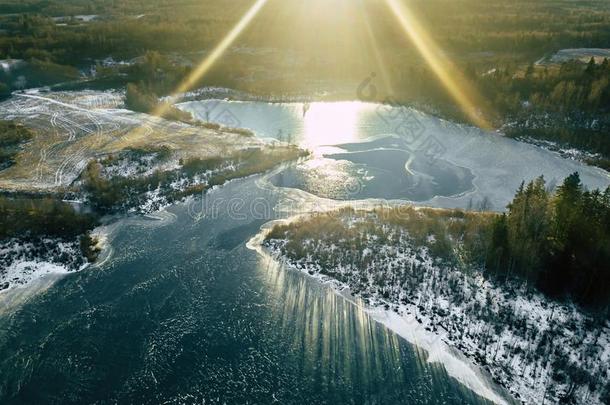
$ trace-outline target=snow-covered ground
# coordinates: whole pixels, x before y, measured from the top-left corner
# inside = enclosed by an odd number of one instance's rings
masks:
[[[51,92],[35,89],[24,93],[16,93],[9,99],[0,103],[0,119],[17,121],[34,130],[35,136],[23,149],[17,157],[16,164],[0,172],[0,188],[11,190],[28,191],[51,190],[69,186],[92,159],[117,153],[132,148],[141,149],[165,147],[175,152],[177,158],[221,156],[243,149],[262,147],[265,143],[259,139],[238,134],[165,120],[145,114],[132,112],[123,108],[124,93],[115,91],[101,92],[97,91]]]
[[[97,20],[99,17],[99,15],[95,15],[91,14],[93,15],[82,15],[66,16],[52,17],[53,21],[59,24],[66,23],[72,21],[76,21],[80,22],[85,23],[91,22]]]
[[[570,60],[578,60],[586,64],[593,57],[596,63],[602,63],[605,58],[610,58],[610,49],[598,48],[572,48],[570,49],[564,49],[560,50],[551,56],[542,58],[535,63],[542,65],[549,64],[558,64],[566,62]]]
[[[144,179],[156,172],[176,174],[168,184],[155,184],[142,195],[132,195],[130,201],[126,202],[129,212],[140,214],[149,214],[162,209],[174,202],[174,195],[183,193],[188,194],[187,190],[197,189],[203,192],[207,189],[211,178],[218,174],[234,172],[238,167],[237,163],[229,159],[217,168],[201,172],[191,176],[179,174],[182,165],[178,159],[172,158],[165,160],[159,158],[158,153],[153,153],[142,155],[127,152],[117,160],[102,164],[101,174],[103,178],[114,181],[119,179],[123,180]]]
[[[42,238],[31,241],[12,239],[0,242],[0,291],[5,291],[15,288],[27,286],[36,280],[48,274],[63,274],[84,269],[88,263],[81,252],[78,240],[70,241],[65,241],[48,238]]]
[[[301,242],[306,256],[298,257],[291,253],[286,239],[266,239],[265,232],[255,241],[275,258],[332,286],[343,293],[362,299],[371,316],[412,342],[426,349],[430,354],[429,361],[442,361],[450,374],[480,394],[498,403],[502,402],[477,371],[478,367],[487,372],[496,383],[508,389],[515,398],[527,404],[556,403],[568,395],[574,403],[601,404],[610,400],[610,325],[606,319],[594,319],[571,304],[554,302],[519,283],[514,282],[498,285],[487,279],[476,269],[460,270],[433,257],[428,246],[418,245],[407,231],[371,221],[358,215],[341,216],[343,226],[348,228],[363,223],[382,231],[392,243],[380,241],[374,233],[364,232],[355,238],[364,241],[361,249],[346,252],[341,241],[334,245],[327,236],[312,237]],[[468,359],[452,354],[451,348],[459,350]],[[355,263],[368,263],[365,269]]]
[[[590,159],[597,159],[602,157],[601,155],[584,151],[574,148],[567,148],[562,146],[555,142],[544,140],[536,139],[528,137],[520,137],[515,139],[520,141],[529,143],[558,154],[563,158],[572,160],[581,161],[586,161]]]
[[[105,178],[122,177],[140,178],[149,176],[158,170],[163,171],[168,171],[180,168],[179,160],[175,158],[164,160],[160,157],[158,152],[143,155],[126,152],[120,157],[108,164],[103,165],[102,174]]]

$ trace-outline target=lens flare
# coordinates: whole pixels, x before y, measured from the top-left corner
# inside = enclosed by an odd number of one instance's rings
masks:
[[[205,75],[216,62],[220,58],[252,21],[267,2],[269,0],[257,0],[253,5],[233,28],[223,39],[198,65],[177,88],[174,92],[174,96],[188,91]],[[152,115],[161,116],[167,112],[168,104],[162,102],[156,111]]]
[[[483,116],[481,112],[482,105],[480,96],[468,81],[453,64],[452,62],[445,57],[439,56],[443,53],[414,15],[409,8],[403,5],[400,0],[385,0],[387,5],[391,10],[398,21],[401,27],[418,51],[452,97],[471,121],[474,124],[484,129],[491,129],[492,127]]]
[[[385,62],[380,50],[379,42],[375,34],[369,17],[365,9],[365,5],[362,0],[359,0],[356,6],[358,9],[361,20],[362,19],[366,32],[368,41],[370,45],[370,49],[372,50],[375,60],[381,74],[381,78],[385,87],[386,91],[392,88],[392,82],[387,70]]]

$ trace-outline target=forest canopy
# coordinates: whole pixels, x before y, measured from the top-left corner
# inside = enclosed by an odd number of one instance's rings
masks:
[[[95,216],[88,214],[79,214],[70,204],[51,198],[32,199],[28,198],[13,198],[0,196],[0,239],[17,237],[22,238],[43,236],[56,237],[67,239],[86,234],[98,224]]]
[[[494,222],[486,269],[495,274],[504,277],[516,275],[533,284],[548,294],[558,297],[570,297],[583,305],[607,307],[610,303],[610,266],[610,187],[605,190],[585,190],[577,172],[565,179],[555,192],[548,191],[542,177],[520,187],[508,208],[508,213],[502,215]]]
[[[606,48],[610,42],[610,7],[606,1],[520,1],[436,0],[424,1],[404,0],[432,38],[482,96],[477,107],[489,123],[511,136],[555,142],[561,147],[574,147],[596,154],[589,162],[610,168],[610,75],[607,62],[565,61],[552,64],[536,63],[565,48]],[[62,87],[124,88],[131,82],[129,103],[135,110],[149,112],[154,103],[150,96],[168,95],[221,40],[251,5],[248,0],[237,0],[227,3],[186,0],[120,1],[4,1],[0,13],[0,59],[25,61],[17,67],[0,70],[0,96],[24,88],[62,83]],[[236,42],[193,87],[218,86],[233,88],[264,96],[318,94],[344,99],[357,97],[357,87],[373,72],[386,79],[375,81],[378,101],[390,98],[400,103],[413,105],[455,120],[469,121],[411,42],[402,32],[393,15],[382,2],[371,0],[356,3],[360,6],[343,7],[327,19],[301,9],[295,0],[270,0]]]

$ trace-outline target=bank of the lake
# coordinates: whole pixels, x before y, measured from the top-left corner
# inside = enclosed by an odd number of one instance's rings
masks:
[[[596,316],[569,302],[555,302],[519,280],[503,282],[486,274],[473,258],[494,214],[398,207],[363,210],[344,209],[293,218],[270,226],[252,242],[258,244],[276,260],[313,277],[361,301],[373,317],[407,339],[420,344],[434,354],[468,384],[471,373],[466,365],[485,369],[494,381],[525,404],[556,403],[563,401],[604,404],[610,395],[610,324],[604,315]],[[451,349],[460,351],[468,360],[451,355]]]

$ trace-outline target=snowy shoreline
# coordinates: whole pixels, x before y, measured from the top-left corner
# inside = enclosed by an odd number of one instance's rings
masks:
[[[253,250],[266,259],[284,263],[289,268],[302,273],[331,288],[338,294],[351,303],[361,308],[372,318],[412,344],[423,349],[428,352],[428,363],[436,362],[442,364],[449,375],[470,389],[478,395],[498,404],[507,404],[516,403],[505,390],[493,383],[489,375],[468,360],[463,354],[447,344],[440,336],[427,330],[412,317],[401,316],[392,311],[373,305],[367,305],[351,293],[348,286],[336,280],[318,273],[312,273],[305,269],[289,264],[273,251],[264,246],[264,240],[268,232],[275,224],[291,222],[298,217],[288,220],[276,220],[265,225],[261,231],[247,242],[247,247]]]
[[[274,221],[266,225],[261,232],[248,242],[248,247],[271,260],[282,262],[290,268],[304,273],[329,286],[338,293],[363,308],[373,318],[413,344],[429,352],[429,361],[437,361],[443,364],[449,374],[481,396],[498,403],[557,403],[566,392],[574,391],[577,400],[585,400],[592,404],[604,404],[603,390],[608,378],[608,370],[603,368],[610,358],[610,329],[607,324],[589,330],[590,319],[571,304],[554,303],[536,293],[522,291],[517,288],[496,286],[483,278],[481,274],[476,274],[464,283],[475,287],[466,304],[456,305],[449,297],[434,291],[417,291],[418,299],[399,302],[385,300],[376,293],[364,300],[351,292],[348,284],[321,273],[321,267],[310,257],[306,260],[294,260],[282,254],[281,240],[265,240],[274,225],[291,223],[309,216],[303,215],[288,220]],[[470,304],[484,306],[489,299],[499,311],[512,311],[515,324],[525,323],[525,332],[522,337],[519,329],[496,329],[495,323],[474,315],[468,308]],[[592,360],[598,370],[589,369],[599,379],[597,390],[571,383],[554,381],[558,372],[563,372],[574,364],[587,368]],[[414,249],[410,257],[401,257],[398,264],[408,260],[419,263],[428,272],[433,284],[442,279],[439,275],[448,270],[437,266],[425,250]],[[551,350],[546,363],[536,356],[543,340],[545,350]],[[395,267],[398,262],[388,262],[387,267]],[[348,274],[348,270],[337,269],[337,273]],[[596,352],[591,348],[602,347]]]
[[[81,251],[78,240],[68,241],[56,238],[45,237],[29,241],[14,239],[0,242],[0,295],[13,289],[27,287],[38,279],[50,274],[63,275],[80,271],[91,265]]]

